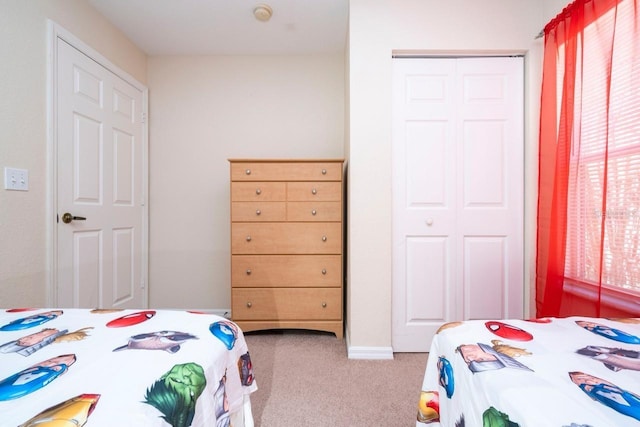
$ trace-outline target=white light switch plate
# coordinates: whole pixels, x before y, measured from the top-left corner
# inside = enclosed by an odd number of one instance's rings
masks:
[[[24,169],[19,169],[15,168],[5,167],[4,170],[4,188],[7,190],[28,191],[28,170]]]

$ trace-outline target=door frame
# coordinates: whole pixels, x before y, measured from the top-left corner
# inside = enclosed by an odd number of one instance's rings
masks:
[[[145,285],[142,294],[144,309],[148,304],[148,294],[149,290],[148,277],[148,250],[149,246],[148,227],[149,212],[148,203],[148,88],[70,32],[53,21],[47,20],[48,45],[47,50],[47,186],[46,232],[47,254],[46,262],[48,273],[46,277],[46,304],[50,307],[56,306],[58,298],[57,291],[58,264],[57,247],[58,243],[57,220],[58,207],[57,202],[57,181],[58,177],[57,164],[58,135],[57,122],[58,114],[57,105],[58,101],[57,90],[57,67],[58,63],[57,48],[58,39],[63,40],[97,63],[142,92],[142,104],[141,108],[142,118],[142,184],[141,205],[142,211],[141,274]]]

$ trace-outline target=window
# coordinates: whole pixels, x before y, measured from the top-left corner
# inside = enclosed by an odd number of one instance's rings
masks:
[[[604,287],[640,293],[640,76],[638,38],[634,17],[636,13],[634,0],[624,1],[585,27],[584,31],[578,34],[577,46],[578,52],[574,90],[573,135],[569,163],[567,206],[565,278],[581,283],[602,284]],[[613,34],[613,47],[610,39],[603,40],[600,35],[604,32]],[[564,61],[558,61],[559,67],[564,68]],[[558,90],[558,98],[562,98],[562,90]]]
[[[640,158],[640,24],[637,19],[640,9],[640,0],[575,0],[545,27],[543,72],[540,119],[536,278],[536,316],[561,316],[640,315]]]

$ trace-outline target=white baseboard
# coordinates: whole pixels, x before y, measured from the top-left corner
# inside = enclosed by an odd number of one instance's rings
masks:
[[[378,360],[393,360],[393,351],[392,347],[376,347],[354,346],[350,345],[349,333],[348,335],[348,328],[346,334],[347,353],[348,359],[355,359]]]
[[[356,359],[379,360],[393,360],[393,352],[391,347],[362,347],[348,346],[348,359]]]

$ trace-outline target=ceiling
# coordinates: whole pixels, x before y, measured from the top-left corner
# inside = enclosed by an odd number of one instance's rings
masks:
[[[143,51],[149,55],[226,55],[265,54],[274,55],[332,53],[344,51],[346,40],[348,20],[348,0],[129,0],[88,0],[96,9],[118,28]],[[271,19],[265,23],[254,18],[253,9],[260,4],[267,4],[273,11]]]

